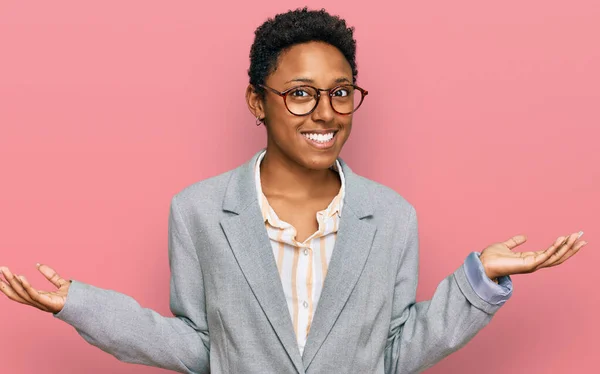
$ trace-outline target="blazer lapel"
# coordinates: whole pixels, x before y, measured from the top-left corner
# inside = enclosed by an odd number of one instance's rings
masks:
[[[232,175],[224,198],[223,209],[236,214],[221,220],[221,225],[237,261],[253,293],[290,358],[299,373],[304,373],[303,365],[277,267],[258,202],[254,178],[254,166],[260,152],[257,152],[249,162],[232,171]]]
[[[376,226],[360,219],[373,215],[373,209],[367,189],[362,178],[353,173],[344,161],[339,158],[346,182],[346,189],[341,219],[336,241],[324,283],[323,289],[313,319],[302,358],[306,370],[332,328],[359,278],[369,255],[376,230]]]

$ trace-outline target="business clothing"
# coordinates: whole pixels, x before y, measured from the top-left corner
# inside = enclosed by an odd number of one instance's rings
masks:
[[[299,350],[282,283],[260,206],[253,174],[259,152],[250,161],[237,168],[186,187],[172,198],[169,216],[169,260],[171,268],[171,310],[174,317],[165,317],[140,305],[129,296],[73,280],[64,307],[55,317],[72,325],[85,340],[123,361],[161,367],[185,373],[409,373],[422,371],[463,346],[488,323],[513,290],[491,302],[479,294],[469,281],[466,266],[470,257],[477,268],[481,263],[472,252],[455,271],[440,282],[431,300],[415,303],[418,269],[418,223],[415,208],[400,195],[391,189],[354,173],[342,159],[338,159],[346,181],[343,213],[322,289],[302,354]],[[499,285],[481,278],[483,285],[505,290],[510,281],[507,276]],[[481,276],[476,270],[471,276]]]
[[[258,201],[277,265],[300,353],[303,353],[315,310],[319,299],[327,270],[335,244],[341,214],[345,188],[345,181],[343,172],[338,160],[329,168],[338,173],[341,183],[340,190],[325,209],[316,213],[318,230],[301,243],[296,240],[296,229],[290,224],[280,219],[269,203],[262,191],[260,173],[260,165],[267,150],[263,150],[256,159],[254,175]],[[476,292],[487,301],[493,303],[504,303],[510,296],[513,287],[509,277],[501,277],[501,288],[491,283],[482,266],[476,251],[465,262],[467,279]]]
[[[318,304],[336,239],[344,196],[344,175],[337,159],[331,169],[338,173],[341,183],[340,190],[325,209],[316,213],[316,218],[319,226],[317,230],[302,242],[296,241],[296,228],[290,224],[280,219],[262,191],[260,179],[260,164],[266,152],[264,150],[258,157],[254,169],[254,173],[257,195],[266,229],[277,264],[277,268],[290,315],[300,354],[304,353],[304,348],[314,313]]]
[[[260,173],[260,164],[267,151],[263,151],[256,161],[254,173],[258,200],[260,203],[261,211],[276,262],[289,312],[296,337],[300,354],[303,353],[315,310],[316,310],[335,243],[341,215],[341,211],[345,188],[345,180],[338,160],[330,168],[338,173],[341,183],[340,190],[325,209],[315,213],[319,229],[302,242],[296,241],[296,229],[290,224],[280,219],[269,203],[262,191]]]

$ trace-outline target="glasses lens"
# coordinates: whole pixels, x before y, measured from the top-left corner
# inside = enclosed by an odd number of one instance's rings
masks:
[[[362,101],[362,92],[356,89],[351,85],[339,86],[332,94],[331,101],[333,107],[336,112],[343,114],[349,114],[355,111],[360,105]]]
[[[304,86],[300,86],[295,88],[288,93],[286,97],[286,104],[289,111],[297,115],[303,115],[308,113],[314,108],[316,103],[317,92],[314,87]]]

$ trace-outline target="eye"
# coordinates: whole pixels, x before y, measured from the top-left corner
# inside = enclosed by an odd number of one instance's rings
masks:
[[[311,96],[309,92],[303,88],[299,88],[294,90],[290,93],[291,96],[300,97],[306,97]]]
[[[333,92],[333,96],[341,97],[345,97],[349,95],[350,93],[349,89],[347,88],[340,88]]]

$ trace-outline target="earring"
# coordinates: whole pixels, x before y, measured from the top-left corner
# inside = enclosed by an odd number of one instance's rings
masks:
[[[260,126],[262,123],[262,121],[257,115],[256,120],[256,126]]]

